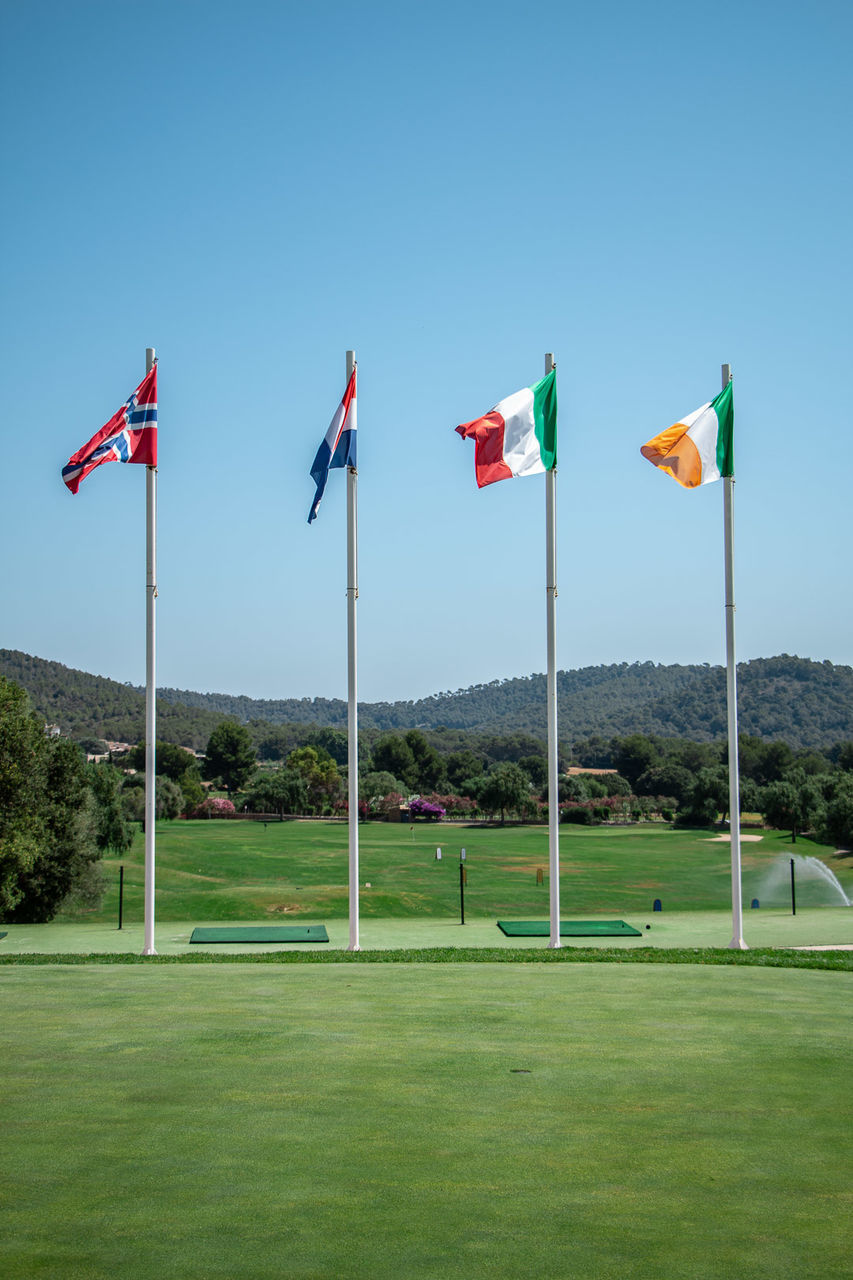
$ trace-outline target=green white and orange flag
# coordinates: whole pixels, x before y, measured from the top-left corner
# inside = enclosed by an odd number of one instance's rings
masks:
[[[700,486],[734,474],[733,457],[733,401],[732,384],[730,381],[716,397],[642,446],[640,452],[655,466],[668,473],[684,487],[691,488]]]

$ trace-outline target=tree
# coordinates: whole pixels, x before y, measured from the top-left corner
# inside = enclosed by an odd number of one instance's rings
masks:
[[[268,813],[284,815],[305,813],[309,807],[308,788],[304,777],[295,769],[285,767],[261,775],[257,778],[245,799],[246,806],[252,812]]]
[[[410,730],[405,736],[405,740],[411,751],[414,758],[416,775],[414,785],[422,791],[431,791],[436,789],[446,781],[446,772],[444,763],[440,755],[419,730]]]
[[[310,808],[322,811],[327,805],[331,807],[341,793],[341,778],[336,764],[326,752],[321,749],[306,746],[291,752],[286,763],[286,768],[294,772],[302,778],[306,787]]]
[[[88,784],[85,756],[71,740],[47,737],[43,720],[30,712],[26,693],[16,685],[0,676],[0,912],[6,921],[30,923],[49,921],[69,894],[85,889],[90,900],[99,898],[101,887],[94,867],[101,855],[96,843],[96,803]]]
[[[582,803],[590,798],[588,787],[588,775],[576,774],[569,774],[560,778],[558,786],[558,797],[560,802],[570,801],[577,803]]]
[[[449,786],[458,789],[466,780],[479,775],[482,771],[483,765],[483,758],[474,754],[471,750],[466,748],[449,754],[446,760],[446,770]]]
[[[255,769],[256,758],[251,736],[247,728],[233,720],[223,720],[211,734],[206,750],[205,776],[212,779],[220,777],[229,791],[238,790],[244,786]]]
[[[10,922],[41,923],[51,920],[65,899],[79,885],[87,883],[87,893],[98,895],[98,885],[92,882],[93,866],[101,855],[96,843],[96,803],[87,783],[85,757],[76,744],[66,739],[46,739],[46,754],[43,791],[37,800],[42,826],[42,839],[33,863],[19,878],[20,899],[6,917]]]
[[[309,736],[306,745],[312,746],[324,752],[334,760],[337,765],[345,765],[348,760],[348,733],[344,730],[339,730],[328,727],[324,727],[312,732]]]
[[[638,796],[654,795],[672,796],[680,806],[686,803],[693,790],[695,781],[693,774],[684,766],[671,762],[667,762],[647,768],[636,780],[635,791]]]
[[[127,822],[122,801],[123,776],[116,767],[106,762],[88,764],[87,770],[88,782],[96,803],[96,845],[102,851],[111,850],[119,855],[129,849],[133,839],[133,833]]]
[[[492,767],[485,776],[484,784],[478,797],[480,805],[485,811],[493,813],[500,809],[501,825],[504,825],[506,810],[521,812],[529,799],[530,786],[528,777],[518,764],[511,762],[500,762]]]
[[[699,771],[679,811],[678,822],[679,826],[707,827],[712,825],[717,821],[718,815],[727,813],[729,803],[728,784],[728,770],[726,766],[718,766],[714,768],[704,768]]]
[[[634,786],[642,773],[661,762],[661,754],[655,742],[642,734],[633,734],[619,740],[615,740],[612,754],[613,762],[619,773],[625,777]]]
[[[548,778],[548,768],[547,757],[537,754],[523,757],[517,762],[527,775],[531,785],[537,794],[541,794],[547,786]]]
[[[796,842],[797,834],[821,823],[825,813],[822,792],[817,780],[800,769],[795,768],[787,771],[783,779],[769,784],[764,791],[764,818],[770,825],[779,829],[790,828],[792,835],[792,843]]]
[[[414,789],[418,781],[418,771],[413,750],[405,738],[390,734],[379,739],[373,748],[373,770],[387,772],[405,783],[407,788]]]
[[[178,785],[183,797],[179,812],[189,813],[201,803],[205,796],[198,761],[192,751],[172,743],[157,740],[155,751],[155,766],[157,773],[157,815],[162,817],[160,795],[161,779],[169,779]],[[146,767],[144,740],[129,751],[125,762],[130,767],[143,774]],[[167,802],[167,808],[173,808],[173,799]],[[174,797],[174,792],[169,792],[170,797]]]
[[[157,740],[155,746],[155,764],[157,776],[167,776],[182,786],[185,776],[194,773],[200,778],[198,762],[193,752],[184,747],[168,742]],[[144,773],[146,766],[145,742],[141,741],[128,753],[126,762],[129,767]]]
[[[848,849],[853,848],[853,777],[845,773],[838,782],[828,802],[821,835],[822,839]]]
[[[43,801],[47,753],[44,723],[29,712],[27,697],[22,689],[0,676],[0,918],[7,919],[23,898],[22,878],[35,866],[44,838]]]
[[[400,783],[393,775],[386,771],[373,771],[364,775],[360,782],[359,790],[362,797],[369,805],[371,801],[376,802],[387,794],[400,791]]]
[[[155,810],[157,819],[174,820],[185,810],[185,798],[181,787],[171,778],[157,776],[155,790]]]

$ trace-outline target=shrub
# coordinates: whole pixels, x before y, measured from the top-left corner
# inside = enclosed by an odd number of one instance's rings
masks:
[[[560,815],[563,822],[581,825],[596,825],[596,819],[590,809],[579,805],[563,808]]]
[[[191,816],[195,818],[214,818],[231,816],[236,812],[234,804],[228,799],[221,797],[208,797],[194,810]]]
[[[422,817],[432,821],[437,821],[446,816],[446,810],[438,804],[428,801],[422,797],[416,797],[409,802],[409,813],[411,818]]]

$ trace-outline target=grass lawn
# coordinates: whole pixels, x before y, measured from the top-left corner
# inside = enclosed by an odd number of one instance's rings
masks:
[[[342,921],[347,915],[347,825],[312,822],[259,823],[239,820],[159,823],[157,828],[156,911],[158,921],[284,921],[287,917]],[[360,827],[360,912],[363,920],[390,918],[417,920],[454,917],[459,905],[459,849],[467,848],[466,918],[548,918],[548,833],[544,827],[474,828],[459,826],[368,823]],[[656,824],[587,828],[564,825],[560,833],[562,917],[650,912],[654,898],[662,898],[665,911],[725,909],[730,903],[730,853],[728,844],[714,840],[714,831],[682,831]],[[760,896],[761,882],[775,859],[793,852],[824,858],[853,896],[853,858],[835,858],[834,851],[802,839],[792,846],[788,835],[766,831],[759,843],[745,843],[742,848],[744,901]],[[140,835],[125,858],[125,923],[143,921],[144,845]],[[118,909],[118,859],[104,862],[110,886],[101,910],[84,917],[95,923],[115,923]],[[814,902],[808,884],[798,885],[798,906]],[[435,861],[436,846],[442,846],[443,860]],[[545,883],[537,884],[538,868],[543,870]]]
[[[851,973],[690,966],[511,964],[391,964],[120,966],[0,968],[4,1021],[1,1273],[10,1280],[160,1280],[401,1279],[572,1277],[683,1280],[834,1280],[849,1275],[851,1141],[848,1070],[853,1041]]]

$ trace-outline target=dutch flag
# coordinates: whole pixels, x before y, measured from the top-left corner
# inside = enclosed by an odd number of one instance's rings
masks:
[[[315,457],[310,473],[317,487],[308,518],[309,524],[316,518],[331,468],[356,467],[356,436],[357,424],[356,379],[357,367],[354,367],[342,401],[336,410],[329,427]]]

